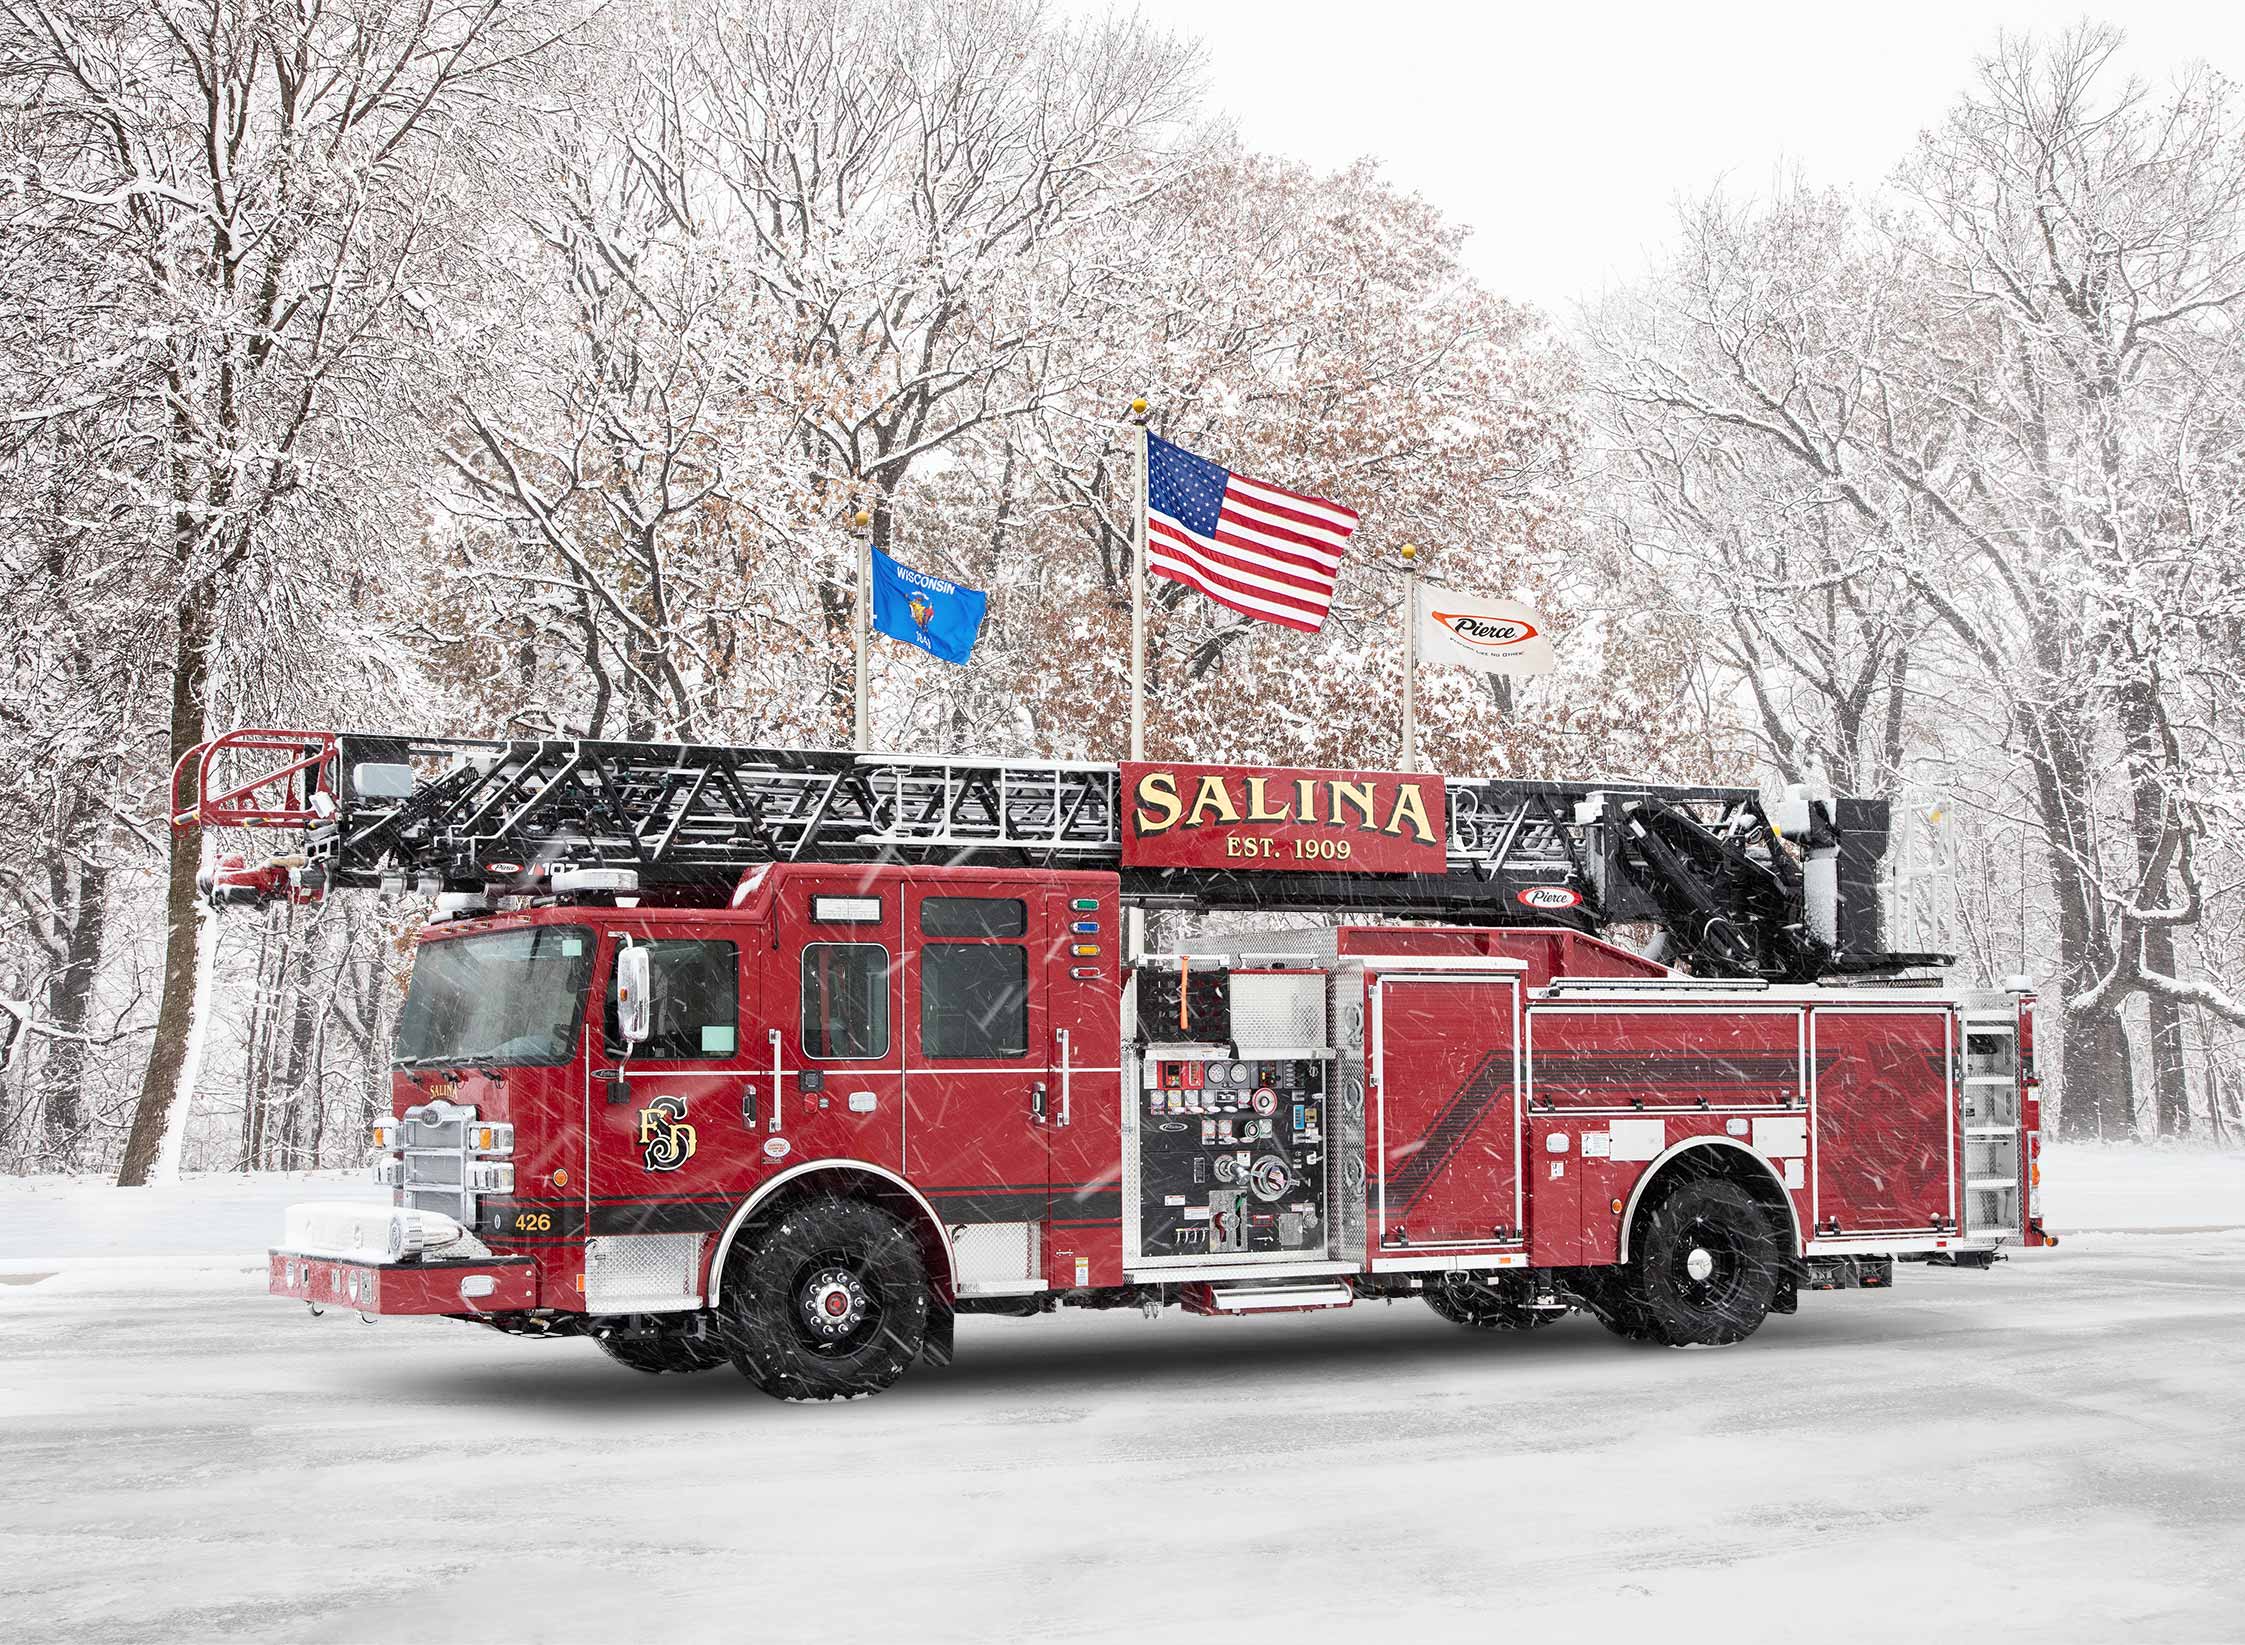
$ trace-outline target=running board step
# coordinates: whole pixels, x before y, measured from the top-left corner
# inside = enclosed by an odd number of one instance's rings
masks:
[[[1350,1286],[1338,1280],[1246,1283],[1208,1283],[1188,1287],[1181,1301],[1188,1312],[1208,1314],[1240,1314],[1348,1307],[1355,1298]]]

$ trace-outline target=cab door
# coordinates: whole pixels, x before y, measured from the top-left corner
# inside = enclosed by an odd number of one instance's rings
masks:
[[[588,1143],[584,1194],[589,1235],[692,1233],[722,1222],[724,1208],[737,1202],[745,1177],[739,1145],[742,1095],[753,1064],[744,1034],[749,959],[741,931],[683,917],[651,915],[622,921],[604,933],[586,1028],[591,1072],[585,1091]],[[648,1039],[628,1046],[618,1032],[613,985],[616,956],[628,944],[650,949],[652,1019]]]
[[[1043,910],[1024,887],[1001,882],[907,882],[904,905],[908,1008],[905,1047],[907,1106],[905,1138],[906,1173],[952,1230],[963,1284],[1026,1284],[1041,1272],[1051,1128],[1062,1119],[1062,1097],[1051,1056],[1041,983],[1043,947],[1032,942],[1032,922],[1042,925]]]
[[[760,1157],[767,1172],[821,1159],[855,1159],[895,1173],[901,1163],[903,1130],[901,882],[893,875],[858,872],[792,876],[777,904],[775,939],[761,956],[763,1012],[752,1053],[758,1063]]]

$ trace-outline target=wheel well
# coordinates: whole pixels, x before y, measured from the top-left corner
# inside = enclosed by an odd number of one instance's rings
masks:
[[[947,1234],[923,1198],[904,1181],[877,1167],[855,1163],[820,1163],[799,1167],[768,1182],[735,1213],[711,1250],[705,1293],[710,1308],[719,1304],[725,1261],[740,1239],[751,1237],[795,1204],[817,1197],[838,1196],[861,1200],[886,1210],[912,1231],[920,1247],[923,1264],[941,1300],[947,1304],[955,1297],[955,1273]]]
[[[1715,1178],[1737,1184],[1768,1212],[1789,1259],[1800,1256],[1803,1247],[1797,1212],[1783,1183],[1763,1156],[1727,1137],[1686,1138],[1655,1159],[1639,1179],[1625,1210],[1618,1261],[1627,1262],[1647,1215],[1678,1183]]]

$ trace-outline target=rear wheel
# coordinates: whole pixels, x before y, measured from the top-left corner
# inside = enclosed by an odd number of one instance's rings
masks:
[[[792,1400],[819,1400],[874,1393],[891,1386],[923,1349],[929,1318],[929,1292],[918,1246],[909,1229],[888,1213],[861,1201],[824,1196],[796,1204],[728,1261],[719,1325],[726,1349],[741,1372],[768,1394]]]
[[[1430,1307],[1443,1318],[1461,1326],[1489,1330],[1531,1330],[1553,1323],[1561,1314],[1555,1310],[1539,1310],[1529,1306],[1525,1298],[1481,1281],[1452,1275],[1431,1281],[1422,1294]]]
[[[1747,1191],[1730,1181],[1713,1178],[1682,1182],[1659,1200],[1644,1222],[1634,1263],[1617,1288],[1609,1326],[1618,1332],[1676,1346],[1723,1345],[1743,1340],[1761,1326],[1777,1296],[1783,1260],[1769,1214]]]
[[[647,1374],[704,1372],[727,1362],[727,1350],[712,1332],[693,1336],[685,1326],[671,1328],[658,1328],[635,1335],[619,1329],[600,1332],[595,1339],[603,1351],[617,1363]]]

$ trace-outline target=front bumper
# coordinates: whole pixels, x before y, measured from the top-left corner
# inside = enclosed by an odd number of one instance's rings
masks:
[[[528,1255],[495,1255],[458,1222],[438,1212],[363,1202],[301,1204],[288,1208],[286,1242],[269,1253],[269,1293],[323,1305],[350,1308],[369,1315],[475,1315],[531,1309],[540,1305],[537,1269]]]
[[[275,1249],[269,1253],[269,1293],[318,1305],[352,1309],[370,1316],[471,1315],[527,1310],[539,1306],[538,1276],[530,1258],[499,1256],[395,1263],[330,1257]]]

